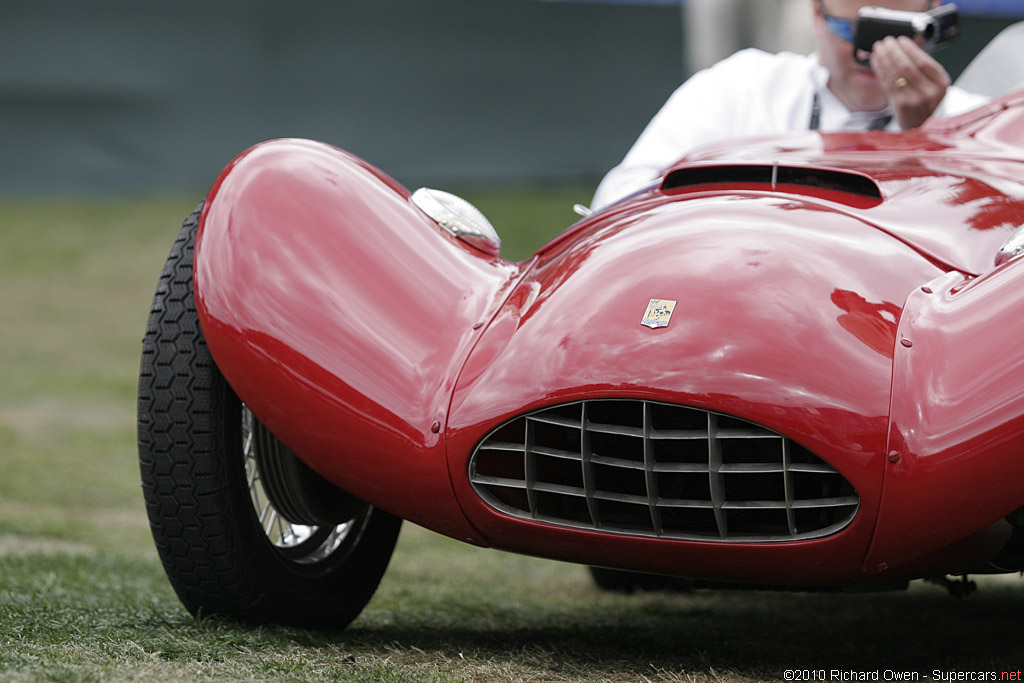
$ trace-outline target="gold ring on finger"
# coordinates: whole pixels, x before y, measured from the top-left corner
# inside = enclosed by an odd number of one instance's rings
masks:
[[[908,85],[908,81],[905,77],[901,76],[894,80],[893,85],[896,89],[901,89]]]

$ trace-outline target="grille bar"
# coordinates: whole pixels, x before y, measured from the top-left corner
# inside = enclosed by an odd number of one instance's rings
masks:
[[[593,400],[561,405],[517,417],[494,431],[478,445],[470,460],[470,482],[483,501],[506,514],[560,526],[657,537],[695,540],[764,542],[816,538],[836,533],[854,520],[860,502],[855,490],[836,470],[799,445],[777,433],[733,417],[699,409],[640,400]]]
[[[528,507],[531,517],[537,518],[538,508],[536,490],[536,453],[535,451],[533,422],[528,419],[525,421],[524,456],[524,463],[525,479]]]
[[[715,515],[715,519],[719,535],[723,538],[727,538],[728,534],[727,517],[722,507],[726,499],[723,479],[721,474],[722,460],[721,445],[718,436],[718,423],[716,414],[707,412],[708,427],[709,474],[711,499]]]
[[[661,514],[657,502],[659,496],[658,479],[655,473],[656,464],[653,444],[650,437],[653,430],[652,423],[653,419],[651,413],[649,404],[643,403],[643,457],[645,477],[645,484],[649,511],[654,531],[659,534],[663,533]]]
[[[589,516],[594,529],[601,529],[598,500],[595,495],[596,489],[596,479],[593,465],[594,459],[591,447],[590,433],[585,427],[587,423],[587,404],[583,403],[581,407],[581,419],[580,442],[582,477]]]
[[[795,489],[793,477],[793,471],[792,454],[789,440],[784,440],[782,450],[782,462],[784,473],[784,493],[786,505],[786,515],[788,532],[792,536],[797,535],[797,529],[793,507],[793,500],[795,496]]]

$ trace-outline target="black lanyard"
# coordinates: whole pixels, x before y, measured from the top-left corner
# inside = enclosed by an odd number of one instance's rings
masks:
[[[811,115],[809,125],[809,130],[818,130],[820,126],[821,107],[819,94],[815,91],[813,99]]]

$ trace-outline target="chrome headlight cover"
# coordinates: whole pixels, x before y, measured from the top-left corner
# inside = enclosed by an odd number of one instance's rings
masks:
[[[501,241],[495,229],[484,215],[468,201],[456,195],[443,191],[424,187],[416,190],[411,197],[411,202],[450,234],[477,249],[493,256],[499,256]]]

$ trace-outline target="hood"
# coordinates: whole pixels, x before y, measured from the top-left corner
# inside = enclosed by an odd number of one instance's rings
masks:
[[[905,243],[943,268],[977,275],[993,269],[995,255],[1014,230],[1024,224],[1024,163],[1005,157],[973,137],[965,143],[943,131],[915,131],[904,133],[835,134],[809,133],[768,140],[752,140],[742,145],[706,147],[670,168],[654,193],[675,196],[711,190],[734,192],[760,192],[784,196],[810,196],[826,199],[831,211],[842,212]]]
[[[660,400],[723,412],[773,428],[819,452],[836,448],[822,437],[821,420],[847,425],[850,450],[837,458],[867,461],[879,454],[883,445],[896,327],[907,293],[943,272],[911,247],[855,217],[808,198],[706,193],[672,201],[651,197],[587,221],[543,251],[494,318],[460,374],[451,411],[453,432],[467,430],[477,437],[518,412],[582,398],[627,396]],[[653,299],[674,303],[669,324],[656,328],[641,324]]]

